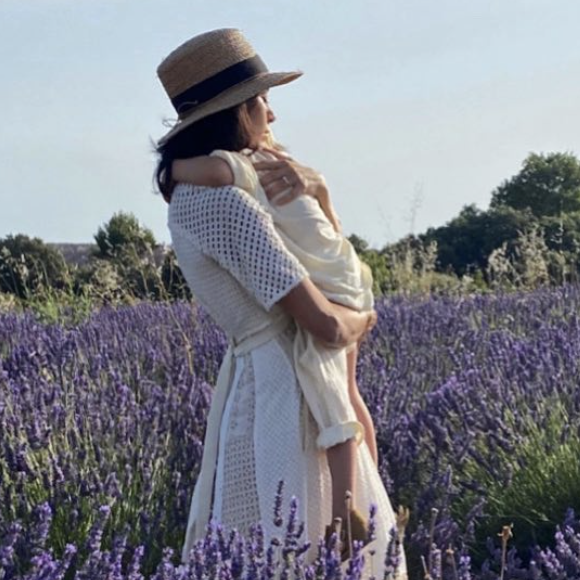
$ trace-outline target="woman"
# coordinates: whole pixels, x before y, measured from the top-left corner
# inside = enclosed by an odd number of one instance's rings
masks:
[[[296,195],[292,190],[303,170],[275,142],[269,126],[258,149],[248,149],[241,152],[214,150],[211,155],[177,160],[172,164],[172,175],[177,181],[201,185],[234,185],[251,194],[272,217],[274,227],[287,248],[305,268],[311,281],[333,302],[361,311],[373,309],[372,275],[368,266],[361,262],[349,240],[343,235],[323,179],[314,190],[316,199],[308,195]],[[374,461],[378,462],[375,432],[372,418],[360,394],[356,380],[358,344],[348,349],[328,348],[299,326],[294,336],[293,361],[297,379],[310,411],[317,424],[316,444],[327,456],[331,476],[333,521],[340,521],[344,532],[350,531],[351,538],[365,542],[367,538],[368,522],[364,514],[345,505],[345,494],[350,493],[349,504],[355,501],[356,455],[351,448],[354,439],[359,444],[364,436]],[[261,107],[270,124],[275,120],[266,92],[247,102],[248,109],[254,114]],[[253,164],[272,169],[258,173]],[[344,557],[348,555],[349,542],[345,542]],[[266,183],[266,189],[259,183],[259,174]],[[283,191],[276,191],[282,182],[287,186]],[[329,526],[325,535],[330,535],[334,526]],[[223,174],[224,180],[218,183]]]
[[[252,523],[261,520],[267,536],[276,533],[270,514],[278,480],[284,480],[287,497],[294,495],[299,499],[299,517],[305,524],[306,536],[315,546],[331,516],[328,462],[314,444],[315,426],[298,385],[292,361],[292,341],[295,331],[294,322],[330,346],[342,347],[358,342],[375,322],[376,314],[357,312],[328,301],[314,285],[297,259],[285,248],[268,215],[250,195],[233,186],[217,188],[174,185],[171,174],[172,161],[205,154],[217,149],[236,151],[259,145],[269,121],[263,107],[249,106],[269,88],[295,80],[301,73],[270,73],[240,32],[228,29],[199,35],[178,48],[162,62],[157,72],[181,120],[159,143],[161,158],[157,173],[159,187],[170,202],[168,223],[180,266],[195,296],[228,335],[231,344],[220,372],[208,422],[201,472],[194,492],[182,559],[186,561],[193,541],[202,536],[210,515],[225,525],[245,532]],[[367,556],[368,567],[380,572],[388,530],[395,524],[393,511],[367,446],[362,445],[357,456],[356,507],[366,512],[371,502],[378,504],[375,563]],[[401,578],[405,577],[405,560],[401,553]]]

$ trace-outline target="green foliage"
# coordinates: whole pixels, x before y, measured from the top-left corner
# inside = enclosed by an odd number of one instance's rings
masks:
[[[495,190],[489,210],[478,209],[474,204],[464,206],[459,215],[440,228],[429,228],[420,238],[426,243],[436,242],[438,247],[437,268],[438,272],[452,272],[458,276],[471,275],[482,279],[495,288],[500,286],[507,289],[535,287],[548,282],[558,284],[577,279],[580,244],[580,162],[571,154],[553,153],[547,155],[531,154],[527,157],[520,172]]]
[[[354,248],[356,252],[359,256],[370,250],[369,249],[369,245],[367,241],[361,237],[355,234],[353,234],[348,237],[348,239]]]
[[[149,230],[140,226],[134,217],[116,213],[105,227],[100,228],[95,238],[101,242],[87,263],[81,266],[68,266],[60,252],[36,239],[21,235],[0,240],[0,311],[28,308],[35,312],[42,321],[49,322],[58,320],[76,322],[86,317],[91,310],[102,305],[131,304],[138,300],[164,300],[191,299],[191,294],[177,263],[175,255],[171,249],[155,245],[155,240]]]
[[[570,153],[561,153],[539,154],[532,153],[524,160],[522,168],[518,174],[505,181],[493,192],[490,208],[495,209],[505,206],[521,211],[529,209],[535,217],[556,216],[565,213],[580,211],[580,161]]]
[[[75,280],[75,293],[84,293],[90,297],[96,304],[120,304],[129,302],[123,279],[121,277],[115,262],[109,260],[94,258],[87,265],[80,267],[76,273]]]
[[[108,223],[100,227],[94,237],[96,243],[98,248],[97,256],[103,258],[113,258],[117,257],[125,250],[129,248],[139,256],[145,253],[152,251],[156,244],[154,236],[151,230],[141,225],[137,219],[133,214],[122,212],[118,212],[110,219]]]
[[[545,216],[540,219],[540,223],[545,232],[545,240],[548,247],[554,251],[563,252],[569,255],[578,255],[580,251],[580,211],[576,211],[556,216]]]
[[[123,282],[124,290],[134,296],[151,300],[159,300],[167,298],[160,274],[160,270],[156,262],[156,257],[153,248],[143,252],[139,246],[131,244],[123,248],[114,261],[114,264],[118,275]]]
[[[434,292],[453,293],[459,290],[467,290],[465,283],[471,286],[471,280],[461,280],[451,273],[436,272],[436,265],[438,250],[436,240],[428,243],[413,235],[409,235],[398,242],[385,247],[381,252],[386,264],[387,273],[381,288],[382,293],[401,293],[406,295],[429,294]]]
[[[84,267],[79,269],[76,278],[78,291],[85,290],[96,302],[108,304],[132,303],[139,299],[154,300],[170,300],[182,298],[188,296],[182,286],[182,277],[174,258],[168,257],[171,252],[161,247],[144,252],[131,244],[127,244],[118,251],[114,258],[108,259],[94,258]]]
[[[31,238],[22,234],[14,236],[10,235],[0,241],[0,292],[12,294],[22,299],[31,298],[44,287],[63,288],[66,283],[68,270],[66,263],[61,253],[47,245],[38,238]]]
[[[457,481],[477,481],[485,491],[486,503],[485,508],[486,518],[479,523],[473,549],[481,561],[488,556],[484,547],[486,537],[491,536],[504,525],[512,523],[517,532],[514,536],[514,546],[523,554],[528,546],[549,544],[556,526],[560,524],[568,508],[580,511],[580,464],[578,460],[580,453],[580,439],[578,433],[567,428],[569,421],[566,406],[557,398],[553,401],[545,401],[545,421],[540,425],[530,421],[525,424],[517,423],[522,442],[511,452],[500,446],[495,450],[497,463],[510,465],[503,480],[494,479],[485,465],[471,457],[465,463],[461,472],[455,474]],[[470,492],[466,492],[455,504],[454,515],[460,518],[468,512],[475,499]],[[512,414],[511,420],[516,421]]]
[[[166,293],[173,299],[180,300],[192,300],[192,295],[182,272],[177,263],[176,255],[173,249],[169,249],[165,255],[161,269],[161,280]]]
[[[386,260],[384,256],[374,249],[370,249],[367,241],[353,233],[348,239],[353,246],[360,259],[370,267],[373,278],[373,291],[376,296],[383,293],[389,275]]]
[[[18,301],[13,294],[9,294],[0,292],[0,314],[6,312],[10,312],[18,309],[19,302]]]
[[[106,300],[117,301],[125,296],[153,300],[161,300],[191,297],[185,282],[176,262],[174,253],[158,246],[151,231],[140,224],[134,215],[120,212],[114,215],[106,225],[100,228],[94,237],[98,248],[96,259],[81,273],[85,284],[90,284],[100,296]]]
[[[379,251],[370,248],[365,240],[356,235],[351,235],[349,239],[362,260],[370,267],[373,277],[373,291],[376,296],[389,293],[399,293],[407,295],[428,294],[434,292],[452,293],[469,291],[477,286],[475,280],[468,277],[461,279],[454,275],[437,272],[435,265],[437,253],[437,246],[435,242],[426,245],[418,238],[411,235],[396,243],[390,245]]]
[[[531,154],[525,160],[521,171],[494,191],[490,208],[484,211],[472,204],[464,206],[458,215],[443,226],[429,229],[418,236],[408,236],[379,250],[370,247],[367,241],[357,235],[351,235],[349,239],[362,260],[372,269],[374,294],[397,293],[411,294],[444,293],[465,293],[498,290],[530,289],[540,285],[579,281],[580,267],[580,162],[571,153],[552,153],[547,155]],[[118,212],[95,233],[96,251],[88,264],[78,268],[67,268],[61,255],[38,240],[22,236],[10,237],[0,241],[0,292],[13,294],[20,300],[30,301],[42,295],[49,303],[55,299],[48,289],[70,293],[75,299],[90,300],[98,304],[129,303],[137,299],[163,300],[191,299],[191,294],[176,261],[174,251],[157,246],[152,231],[141,225],[133,214]],[[1,308],[9,307],[8,299],[2,298]]]
[[[526,211],[518,211],[508,207],[500,207],[486,211],[479,209],[474,204],[464,206],[459,215],[443,226],[438,228],[429,228],[426,233],[418,237],[425,243],[437,242],[438,251],[437,262],[439,271],[451,271],[459,276],[470,273],[477,269],[486,270],[488,258],[492,251],[506,243],[509,251],[522,231],[535,221],[532,215]]]

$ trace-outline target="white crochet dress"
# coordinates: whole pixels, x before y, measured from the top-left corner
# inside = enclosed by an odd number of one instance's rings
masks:
[[[181,558],[186,561],[193,542],[201,535],[206,521],[199,516],[199,506],[211,505],[211,516],[226,526],[246,533],[253,522],[261,521],[267,538],[280,533],[273,523],[273,506],[278,481],[285,481],[285,512],[291,495],[298,497],[299,517],[305,524],[305,535],[313,543],[307,557],[314,557],[318,540],[331,518],[331,480],[325,453],[317,449],[314,441],[316,427],[297,382],[292,360],[292,345],[295,329],[290,325],[283,332],[239,356],[234,357],[225,406],[219,417],[219,442],[216,461],[210,460],[211,470],[215,469],[215,482],[210,497],[199,497],[198,480],[196,506],[193,502]],[[235,344],[242,344],[261,334],[284,316],[276,302],[306,277],[306,272],[296,258],[288,252],[273,226],[272,218],[249,194],[235,187],[211,188],[180,184],[175,188],[169,208],[168,224],[179,264],[196,298]],[[384,552],[389,531],[395,523],[394,513],[367,446],[363,441],[357,454],[357,507],[366,514],[371,503],[377,504],[377,540],[370,546],[377,552],[373,558],[367,553],[365,574],[382,577]],[[402,552],[401,580],[406,578],[406,563]],[[206,438],[204,460],[210,447]]]

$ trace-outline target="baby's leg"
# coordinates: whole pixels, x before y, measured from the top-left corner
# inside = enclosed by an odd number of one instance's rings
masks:
[[[356,413],[358,421],[363,425],[365,432],[365,440],[370,451],[372,457],[376,465],[378,465],[378,455],[375,430],[372,418],[368,409],[359,391],[356,379],[356,367],[358,355],[358,346],[347,353],[347,366],[349,395],[351,403]]]
[[[356,460],[357,446],[356,439],[352,438],[344,442],[333,446],[327,449],[327,458],[331,474],[332,486],[332,512],[333,518],[339,517],[346,522],[347,512],[345,501],[346,492],[350,491],[355,497],[356,468]]]
[[[353,507],[357,505],[356,494],[356,484],[358,443],[354,437],[347,441],[327,449],[327,457],[331,473],[333,498],[332,502],[333,518],[340,517],[343,523],[343,533],[349,534],[343,537],[341,551],[342,559],[352,556],[349,540],[344,539],[349,537],[353,540],[361,541],[366,544],[368,532],[368,522],[364,514],[358,509]],[[365,431],[365,439],[376,465],[377,461],[377,453],[374,428],[370,414],[360,395],[356,382],[356,363],[359,349],[355,348],[347,354],[347,371],[349,399],[355,411],[358,421],[362,424]],[[347,490],[351,492],[352,503],[346,505],[345,498]],[[327,528],[325,536],[328,537],[332,529]]]
[[[347,510],[345,502],[346,491],[350,491],[355,498],[356,470],[356,455],[358,446],[354,438],[327,449],[327,456],[332,479],[333,497],[333,517],[340,517],[345,521]],[[365,432],[365,438],[373,459],[377,464],[377,450],[374,427],[370,414],[358,390],[356,379],[356,366],[359,348],[355,348],[347,353],[347,372],[349,399],[355,411],[358,421],[363,425]]]

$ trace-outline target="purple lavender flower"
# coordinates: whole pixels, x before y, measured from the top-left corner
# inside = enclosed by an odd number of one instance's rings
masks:
[[[376,518],[378,507],[376,503],[372,503],[369,509],[368,532],[368,542],[370,543],[376,539]]]
[[[283,525],[282,510],[283,494],[284,482],[281,480],[278,484],[277,491],[275,496],[274,511],[274,522],[275,526],[280,527]]]
[[[36,507],[34,511],[35,520],[35,525],[30,531],[29,539],[28,539],[32,554],[40,555],[44,553],[49,533],[52,520],[52,510],[48,502],[44,502],[44,503]]]
[[[95,513],[108,495],[115,499],[114,513],[107,521],[107,544],[127,524],[131,530],[126,547],[145,545],[138,573],[146,577],[156,572],[164,546],[180,550],[193,486],[199,471],[206,422],[214,382],[226,344],[225,338],[202,310],[185,303],[101,309],[79,325],[43,324],[30,313],[0,316],[0,556],[5,565],[27,570],[36,555],[38,565],[50,570],[67,543],[79,545],[95,522]],[[377,432],[380,473],[393,505],[407,504],[413,513],[406,549],[410,565],[416,569],[419,556],[428,554],[430,509],[440,510],[433,540],[439,546],[478,544],[500,496],[496,490],[517,489],[538,462],[526,450],[537,448],[537,457],[557,458],[561,448],[580,446],[580,391],[577,387],[577,362],[580,358],[580,286],[569,286],[526,293],[464,297],[388,298],[377,302],[379,320],[370,338],[362,346],[358,369],[360,390],[373,416]],[[565,574],[574,577],[578,523],[572,511],[564,517],[559,535],[552,541],[551,523],[529,532],[543,541],[538,553],[523,542],[507,554],[507,568],[514,579]],[[273,516],[283,538],[263,551],[262,575],[273,575],[284,552],[295,572],[304,549],[299,521],[284,520],[281,488]],[[103,573],[119,577],[119,555],[102,550],[103,531],[94,530],[93,550],[79,549],[78,580]],[[530,506],[541,506],[549,522],[561,522],[566,499],[566,471],[558,468],[546,485],[550,494],[524,498]],[[209,560],[222,578],[233,572],[231,559],[241,551],[226,537],[197,558],[200,579]],[[497,571],[497,545],[489,562],[480,569],[465,550],[458,560],[458,573],[481,580]],[[34,507],[46,502],[56,508],[52,524],[34,523]],[[245,570],[259,570],[259,547],[246,538]],[[18,540],[11,541],[8,526],[19,519],[26,527]],[[514,542],[525,538],[524,514],[516,524]],[[314,565],[303,574],[320,574]]]

